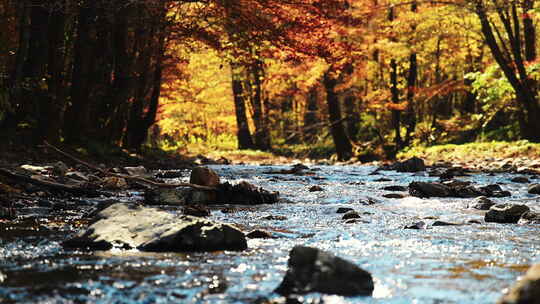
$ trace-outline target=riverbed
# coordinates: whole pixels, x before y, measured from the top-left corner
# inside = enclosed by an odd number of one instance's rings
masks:
[[[274,239],[248,239],[248,249],[240,252],[226,251],[207,253],[145,253],[134,250],[120,250],[89,252],[64,250],[60,243],[87,225],[82,215],[105,198],[67,200],[69,207],[56,209],[43,203],[26,207],[16,225],[6,222],[0,223],[0,303],[267,303],[281,299],[273,291],[280,283],[287,269],[288,253],[293,246],[302,245],[320,248],[354,263],[373,274],[375,289],[372,297],[342,297],[313,293],[298,298],[304,303],[494,303],[531,264],[540,262],[540,226],[488,223],[483,221],[485,211],[467,208],[472,198],[420,198],[409,196],[399,199],[385,198],[383,187],[394,185],[406,186],[413,181],[436,181],[438,177],[430,177],[425,173],[402,173],[387,171],[371,174],[376,168],[371,166],[338,166],[312,165],[305,175],[276,174],[289,166],[234,165],[230,166],[210,166],[226,181],[234,183],[244,180],[271,191],[278,191],[283,202],[278,204],[249,206],[212,206],[210,219],[234,224],[246,233],[258,229],[269,232]],[[527,193],[527,185],[509,181],[517,175],[506,173],[475,173],[457,179],[474,182],[475,187],[496,184],[512,193],[511,197],[492,199],[496,202],[509,202],[525,204],[535,211],[540,211],[540,199]],[[341,207],[351,207],[361,215],[355,223],[346,223],[336,211]],[[121,201],[142,202],[143,192],[133,190],[120,193],[115,199]],[[408,225],[423,222],[422,229],[403,229]],[[171,182],[187,181],[189,174],[187,170],[182,178],[167,180]],[[448,226],[431,226],[436,221],[457,224]],[[320,186],[324,191],[308,191],[314,185]],[[167,211],[180,213],[180,208],[166,207]]]

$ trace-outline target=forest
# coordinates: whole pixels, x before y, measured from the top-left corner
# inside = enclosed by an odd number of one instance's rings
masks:
[[[534,0],[507,1],[491,0],[410,1],[392,0],[81,0],[0,0],[0,124],[4,143],[31,145],[43,142],[83,145],[93,144],[110,145],[137,151],[147,146],[184,151],[194,143],[217,149],[252,149],[266,151],[310,150],[310,155],[333,154],[339,160],[377,155],[392,158],[400,151],[412,146],[479,141],[524,139],[533,142],[540,142],[539,63],[537,59],[537,36],[538,9]]]

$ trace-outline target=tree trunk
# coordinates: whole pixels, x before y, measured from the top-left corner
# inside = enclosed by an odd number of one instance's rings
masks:
[[[349,137],[352,141],[356,141],[358,137],[360,120],[360,114],[358,110],[358,105],[357,98],[352,94],[348,94],[344,99],[344,103],[346,116],[346,120],[347,132]]]
[[[48,80],[48,87],[49,93],[47,98],[48,102],[38,120],[39,138],[44,139],[53,144],[60,142],[60,131],[61,131],[67,91],[63,76],[65,68],[65,50],[66,48],[64,36],[65,34],[66,16],[64,11],[60,10],[51,12],[50,20],[49,45],[48,72],[50,76]]]
[[[114,144],[121,144],[127,122],[127,118],[134,91],[134,78],[133,74],[134,60],[134,52],[129,33],[130,21],[134,9],[132,4],[126,3],[116,18],[116,22],[113,34],[115,43],[114,48],[115,63],[114,68],[114,80],[112,86],[112,110],[109,116],[109,120],[105,127],[103,137],[106,142]]]
[[[329,75],[330,74],[330,70],[324,74],[323,82],[327,96],[328,111],[329,113],[331,134],[335,145],[338,160],[342,161],[350,159],[352,156],[352,145],[346,133],[343,123],[339,101],[335,88],[337,84],[337,80]]]
[[[391,59],[390,66],[391,70],[390,75],[390,81],[391,89],[390,87],[391,95],[391,100],[393,104],[399,104],[399,93],[397,77],[397,63],[395,59]],[[396,147],[396,151],[399,150],[403,142],[401,136],[401,110],[392,110],[392,124],[394,129],[395,137],[394,142]]]
[[[263,151],[267,151],[271,149],[270,142],[270,134],[267,123],[266,115],[262,100],[262,86],[261,82],[262,74],[262,62],[258,61],[252,65],[250,69],[251,75],[251,79],[253,82],[251,86],[252,90],[253,90],[251,98],[250,98],[253,110],[253,120],[255,127],[255,132],[254,136],[255,144],[256,148]]]
[[[492,25],[487,14],[486,6],[480,1],[475,1],[475,11],[480,21],[483,36],[486,43],[491,51],[492,55],[516,93],[516,97],[519,108],[519,116],[520,132],[522,137],[533,142],[540,142],[540,107],[537,94],[538,85],[536,81],[527,74],[522,54],[526,54],[526,56],[535,56],[532,45],[536,41],[536,37],[529,35],[533,32],[534,24],[528,23],[528,26],[523,26],[525,33],[521,35],[520,17],[517,11],[517,3],[512,3],[507,8],[509,11],[504,12],[502,7],[496,7],[499,18],[508,37],[508,46],[499,44],[494,32],[500,33],[501,30]],[[532,3],[525,1],[526,5],[522,7],[522,10],[527,8],[527,5],[532,8]],[[529,50],[524,50],[524,46],[529,45]],[[525,40],[530,42],[522,42],[523,35]],[[527,12],[521,11],[522,15]]]
[[[241,69],[233,64],[231,64],[232,86],[234,101],[237,125],[237,131],[238,149],[250,149],[254,148],[253,142],[249,128],[247,116],[246,111],[245,100],[245,96],[244,89],[242,84]]]
[[[93,6],[93,1],[88,1],[80,8],[78,20],[77,35],[75,43],[71,91],[71,102],[66,111],[65,116],[64,133],[66,142],[73,143],[77,142],[81,143],[88,139],[89,131],[89,109],[90,81],[89,76],[92,70],[94,63],[94,37],[90,34],[94,27],[95,9]]]
[[[317,129],[316,125],[318,122],[318,100],[319,96],[318,91],[318,86],[315,85],[308,91],[306,110],[304,114],[304,119],[303,130],[304,140],[308,142],[312,142],[315,138],[317,134]]]

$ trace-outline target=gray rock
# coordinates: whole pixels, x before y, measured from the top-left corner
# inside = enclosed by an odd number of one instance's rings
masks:
[[[144,200],[145,204],[152,205],[183,205],[190,200],[192,191],[190,188],[185,187],[181,188],[162,188],[150,189],[146,190],[144,196]]]
[[[540,224],[540,213],[531,211],[527,211],[521,215],[521,218],[519,219],[518,224]]]
[[[527,177],[521,176],[517,176],[519,177],[515,177],[511,179],[512,182],[517,183],[529,183],[530,181]]]
[[[510,289],[508,293],[503,296],[496,304],[540,304],[540,263],[532,266],[520,280]]]
[[[342,213],[346,213],[350,211],[354,211],[354,209],[353,208],[345,207],[339,207],[336,212],[336,213],[340,214]]]
[[[406,195],[405,194],[397,193],[388,193],[381,195],[385,198],[396,199],[401,199],[406,197]]]
[[[508,223],[517,223],[521,217],[524,213],[530,210],[526,205],[511,204],[505,203],[507,204],[497,204],[491,207],[487,213],[486,213],[484,218],[485,222]]]
[[[58,176],[64,176],[69,169],[69,167],[64,163],[60,161],[57,161],[53,166],[53,173],[57,175]]]
[[[394,166],[395,170],[399,172],[415,172],[424,171],[427,169],[423,160],[417,157],[413,157],[405,161],[397,163]]]
[[[474,199],[469,206],[471,208],[481,210],[489,210],[495,203],[491,200],[488,198],[484,196],[481,196]]]
[[[123,168],[125,172],[127,172],[128,175],[134,176],[145,177],[149,177],[150,175],[147,169],[143,166],[139,166],[135,167],[125,167]]]
[[[444,221],[440,221],[438,220],[434,222],[433,222],[432,226],[434,227],[441,226],[459,226],[462,224],[449,222]]]
[[[321,187],[317,185],[313,185],[315,186],[310,187],[308,191],[311,192],[316,192],[323,191],[325,190]]]
[[[528,193],[533,194],[540,194],[540,184],[532,184],[534,185],[530,185],[528,189]]]
[[[219,185],[220,183],[220,179],[217,173],[213,170],[209,168],[200,166],[201,167],[195,167],[192,171],[190,177],[190,183],[205,186],[210,186],[210,187]]]
[[[247,236],[246,237],[251,239],[260,238],[264,239],[271,238],[275,238],[271,233],[263,230],[254,230],[245,235]]]
[[[428,228],[427,223],[424,222],[424,221],[421,221],[411,224],[405,226],[404,229],[410,229],[417,230],[426,229]]]
[[[412,196],[423,197],[446,197],[451,196],[451,188],[447,186],[440,183],[416,182],[411,182],[409,185],[409,192]]]
[[[362,217],[356,211],[352,210],[345,213],[342,218],[344,220],[354,219],[358,219]]]
[[[194,251],[242,250],[248,247],[243,233],[230,225],[190,216],[179,216],[152,208],[126,204],[127,203],[117,203],[99,212],[88,229],[80,233],[74,238],[63,243],[66,248],[84,248],[102,250],[106,250],[116,247],[129,249],[134,248],[144,251],[162,252],[167,251],[173,252]]]
[[[275,292],[281,295],[300,294],[304,294],[312,292],[318,292],[326,294],[333,294],[347,296],[369,296],[373,293],[374,285],[371,274],[352,263],[316,248],[300,246],[295,246],[289,254],[288,269],[282,283],[276,288]]]
[[[383,188],[383,190],[388,191],[407,191],[408,189],[408,188],[404,186],[394,185],[392,186],[387,186]]]

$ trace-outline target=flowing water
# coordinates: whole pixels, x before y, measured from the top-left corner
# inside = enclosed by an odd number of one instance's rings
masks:
[[[222,212],[223,206],[214,208],[210,218],[235,224],[245,232],[260,229],[271,232],[277,239],[249,239],[247,250],[241,252],[227,251],[207,253],[143,253],[135,250],[98,252],[71,251],[63,250],[60,243],[84,225],[80,215],[99,200],[75,200],[77,207],[51,212],[49,208],[33,207],[23,211],[27,216],[15,226],[0,222],[0,303],[257,303],[280,298],[272,292],[280,283],[286,270],[289,250],[296,245],[313,246],[333,253],[358,265],[371,273],[376,281],[373,297],[348,297],[308,294],[298,300],[307,303],[494,303],[509,286],[532,264],[540,261],[540,226],[486,223],[469,224],[470,219],[482,221],[484,212],[466,208],[471,199],[451,198],[420,199],[415,197],[396,199],[383,198],[383,186],[396,185],[406,186],[412,181],[436,181],[435,177],[410,173],[382,172],[378,175],[368,175],[376,168],[367,166],[313,166],[309,175],[264,174],[265,170],[283,170],[286,166],[212,166],[225,181],[236,182],[243,180],[279,193],[292,203],[243,207],[237,206],[234,212]],[[527,185],[511,183],[511,174],[476,174],[458,179],[473,181],[476,186],[498,183],[512,193],[512,197],[492,199],[497,202],[514,202],[525,203],[534,210],[540,210],[539,200],[527,193]],[[352,207],[362,215],[359,222],[347,225],[335,211],[340,207]],[[140,201],[142,193],[128,192],[117,198],[122,201]],[[428,229],[414,230],[403,227],[421,221],[428,223]],[[455,226],[430,226],[436,220],[466,224]],[[320,185],[325,191],[308,192],[312,185]],[[180,212],[172,208],[166,208],[171,212]],[[383,177],[391,181],[378,181]]]

